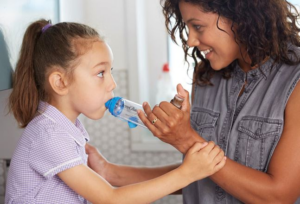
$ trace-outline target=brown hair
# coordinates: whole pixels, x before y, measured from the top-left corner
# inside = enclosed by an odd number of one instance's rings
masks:
[[[244,45],[252,61],[252,65],[261,64],[266,57],[271,57],[276,62],[282,62],[290,65],[300,63],[300,59],[290,45],[300,46],[300,37],[299,35],[300,29],[296,22],[299,20],[299,13],[296,8],[292,4],[285,0],[222,0],[161,0],[163,7],[163,11],[165,18],[165,24],[172,39],[176,42],[175,32],[179,31],[179,35],[182,43],[182,47],[184,51],[186,61],[188,56],[192,57],[195,63],[194,77],[193,84],[211,84],[210,80],[216,71],[211,68],[209,61],[205,59],[195,47],[189,55],[189,49],[187,42],[186,36],[188,32],[182,18],[179,8],[179,2],[182,1],[188,2],[202,8],[206,12],[212,12],[218,14],[219,18],[224,17],[233,21],[231,26],[235,37],[235,40],[239,46]],[[224,78],[230,78],[232,70],[236,63],[236,60],[227,67],[218,72],[222,72]],[[175,18],[175,25],[170,19]],[[233,30],[233,25],[238,29]],[[291,53],[294,57],[290,57]]]
[[[42,32],[42,30],[49,22],[43,19],[30,24],[25,33],[23,40],[19,57],[13,78],[13,89],[9,99],[9,106],[19,124],[22,128],[26,127],[28,123],[32,120],[36,113],[38,106],[39,100],[49,101],[50,97],[46,88],[46,80],[54,66],[61,69],[71,77],[72,70],[71,68],[75,65],[77,57],[82,54],[78,44],[83,45],[82,40],[79,39],[101,39],[97,31],[85,25],[76,23],[59,23],[51,26]]]

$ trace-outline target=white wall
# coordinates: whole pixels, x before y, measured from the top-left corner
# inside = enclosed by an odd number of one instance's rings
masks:
[[[113,51],[114,55],[114,70],[123,69],[127,69],[128,64],[126,60],[126,37],[125,39],[126,30],[125,29],[126,25],[124,0],[113,0],[109,1],[105,0],[60,0],[60,9],[61,13],[60,18],[61,21],[74,21],[86,24],[96,29],[100,34],[104,36],[106,40],[111,47]]]

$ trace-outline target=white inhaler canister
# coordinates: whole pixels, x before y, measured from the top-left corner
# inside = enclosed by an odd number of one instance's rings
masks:
[[[142,105],[138,104],[123,98],[119,97],[114,97],[105,103],[106,108],[107,108],[112,115],[123,120],[127,121],[130,128],[134,128],[138,126],[140,126],[146,128],[147,128],[140,119],[138,115],[137,110],[142,110]]]

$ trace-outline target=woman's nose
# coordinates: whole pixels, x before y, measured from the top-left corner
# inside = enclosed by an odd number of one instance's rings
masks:
[[[194,32],[189,32],[188,36],[187,45],[190,47],[196,47],[200,45],[200,42],[198,38],[197,39],[197,34]]]

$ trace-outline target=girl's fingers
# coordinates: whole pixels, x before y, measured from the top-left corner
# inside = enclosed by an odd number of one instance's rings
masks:
[[[214,169],[216,171],[218,171],[225,166],[227,158],[228,157],[223,157],[223,159],[217,164],[216,165]]]
[[[203,143],[197,142],[188,150],[187,155],[190,154],[194,154],[192,153],[198,152],[206,146],[207,146],[208,143],[206,142]]]
[[[219,155],[219,154],[223,152],[219,146],[217,145],[215,145],[209,154],[212,159],[213,159]]]
[[[213,149],[215,147],[215,143],[211,141],[209,141],[208,144],[202,151],[206,152],[207,154],[211,154],[210,153]]]
[[[221,161],[222,161],[222,160],[224,157],[225,156],[223,151],[219,151],[219,152],[214,158],[215,162],[218,163]]]

